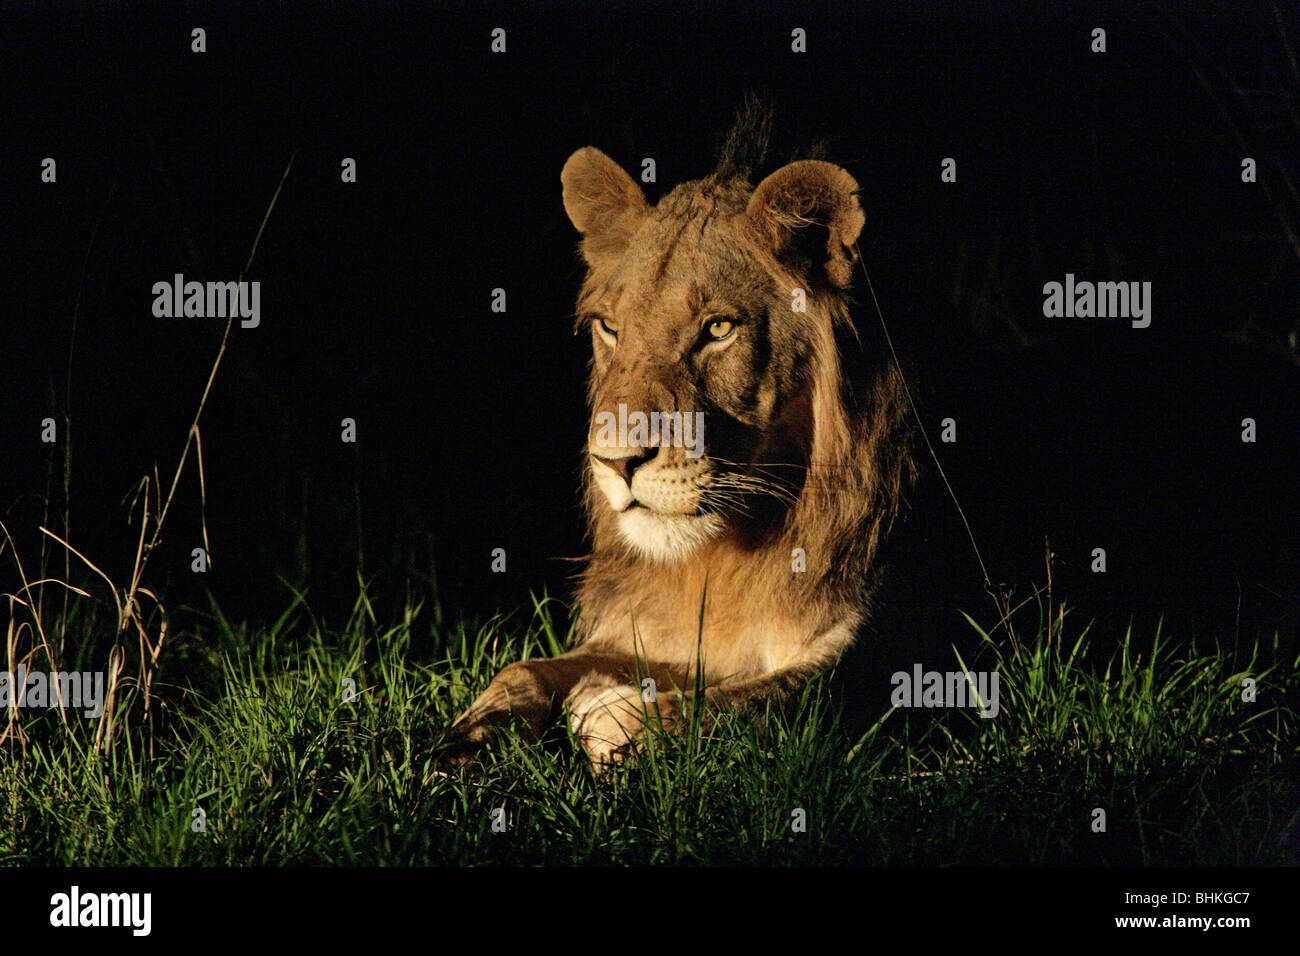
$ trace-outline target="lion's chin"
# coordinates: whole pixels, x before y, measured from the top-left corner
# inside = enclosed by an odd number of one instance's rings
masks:
[[[692,515],[665,514],[635,505],[618,515],[618,528],[625,541],[644,556],[660,563],[675,563],[687,558],[707,542],[719,536],[724,528],[724,521],[720,515],[711,513]]]

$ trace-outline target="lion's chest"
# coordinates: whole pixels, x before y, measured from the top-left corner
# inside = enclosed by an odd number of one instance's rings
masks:
[[[759,593],[730,595],[720,590],[691,595],[666,589],[642,599],[611,602],[592,618],[598,622],[591,639],[624,653],[667,664],[686,673],[694,673],[697,661],[701,662],[706,679],[712,681],[733,677],[754,676],[827,658],[827,635],[812,621],[800,620]]]

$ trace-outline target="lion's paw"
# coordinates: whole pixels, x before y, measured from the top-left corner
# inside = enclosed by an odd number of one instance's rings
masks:
[[[570,698],[570,725],[574,735],[583,748],[594,769],[604,770],[621,762],[628,748],[643,734],[646,712],[639,689],[629,685],[618,685],[600,688],[590,688]]]

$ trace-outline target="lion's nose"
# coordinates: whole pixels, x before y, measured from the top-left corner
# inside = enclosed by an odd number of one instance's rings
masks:
[[[628,455],[617,457],[607,457],[602,455],[592,454],[593,459],[608,467],[621,477],[630,488],[635,471],[648,462],[659,452],[657,447],[636,447],[627,449]]]

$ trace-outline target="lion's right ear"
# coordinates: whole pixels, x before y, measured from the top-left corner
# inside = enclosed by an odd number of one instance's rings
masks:
[[[582,252],[589,265],[594,265],[596,261],[622,252],[648,210],[648,204],[639,186],[618,164],[593,146],[577,150],[568,160],[561,173],[564,207],[572,223],[583,236]]]

